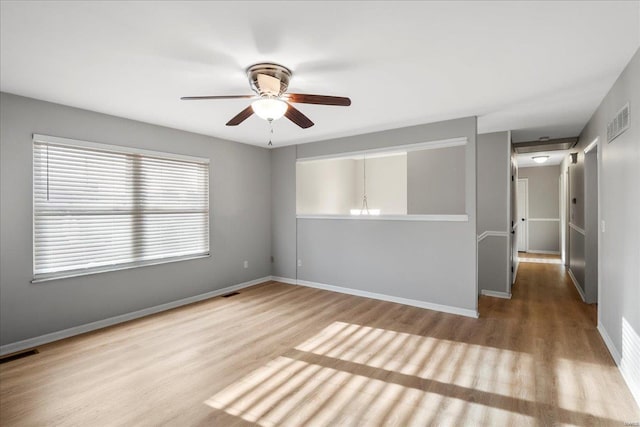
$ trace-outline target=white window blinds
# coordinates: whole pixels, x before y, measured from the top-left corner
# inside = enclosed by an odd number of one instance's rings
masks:
[[[205,255],[209,255],[209,160],[39,135],[34,135],[33,152],[34,280],[130,267]]]

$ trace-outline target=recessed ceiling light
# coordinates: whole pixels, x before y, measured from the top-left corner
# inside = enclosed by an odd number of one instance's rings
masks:
[[[533,156],[532,158],[535,162],[540,164],[546,162],[549,158],[549,156]]]

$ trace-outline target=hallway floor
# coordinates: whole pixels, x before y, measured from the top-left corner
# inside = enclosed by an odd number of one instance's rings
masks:
[[[640,412],[597,330],[597,305],[583,303],[559,257],[555,255],[533,254],[520,252],[518,257],[520,262],[516,282],[512,287],[512,300],[500,300],[496,298],[481,297],[479,309],[482,318],[500,320],[517,348],[533,356],[534,375],[529,379],[533,382],[527,386],[550,405],[544,425],[550,425],[554,422],[567,423],[559,414],[568,409],[586,416],[582,420],[574,418],[569,424],[582,425],[621,425],[640,421]]]

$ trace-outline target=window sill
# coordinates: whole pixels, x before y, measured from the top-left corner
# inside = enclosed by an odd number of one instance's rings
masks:
[[[373,220],[394,221],[423,221],[446,222],[468,222],[468,215],[464,214],[456,214],[454,215],[369,215],[297,215],[296,219],[322,219],[355,220],[365,220],[369,221]]]
[[[211,258],[211,253],[206,254],[194,255],[146,261],[144,262],[124,264],[87,269],[70,271],[57,273],[48,273],[36,276],[31,281],[31,283],[38,283],[71,278],[92,275],[108,272],[124,270],[148,266],[164,264],[182,261],[206,258]]]

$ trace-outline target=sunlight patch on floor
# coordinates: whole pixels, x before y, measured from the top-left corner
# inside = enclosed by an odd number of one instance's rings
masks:
[[[530,414],[511,411],[500,402],[511,399],[509,395],[515,393],[530,404],[535,398],[535,386],[510,382],[514,369],[534,370],[531,355],[512,351],[339,322],[335,322],[315,336],[224,389],[205,402],[211,407],[263,426],[286,424],[299,425],[335,425],[361,423],[405,425],[424,425],[435,422],[448,425],[481,424],[502,424],[535,425],[535,418]],[[456,360],[454,369],[450,368],[452,358]]]
[[[617,368],[613,365],[607,366],[572,359],[558,358],[555,362],[555,377],[558,383],[557,404],[559,408],[605,417],[611,413],[611,409],[616,406],[616,402],[621,402],[620,409],[624,407],[621,401],[622,396],[612,401],[610,390],[600,386],[604,381],[604,377],[610,375],[616,375]],[[585,395],[584,390],[588,390],[588,396]]]
[[[334,322],[314,337],[295,347],[296,350],[342,361],[351,362],[398,373],[467,386],[471,380],[481,387],[484,379],[498,384],[503,380],[508,382],[512,374],[510,361],[518,359],[519,369],[532,369],[533,359],[531,355],[504,349],[430,337],[340,322]]]

